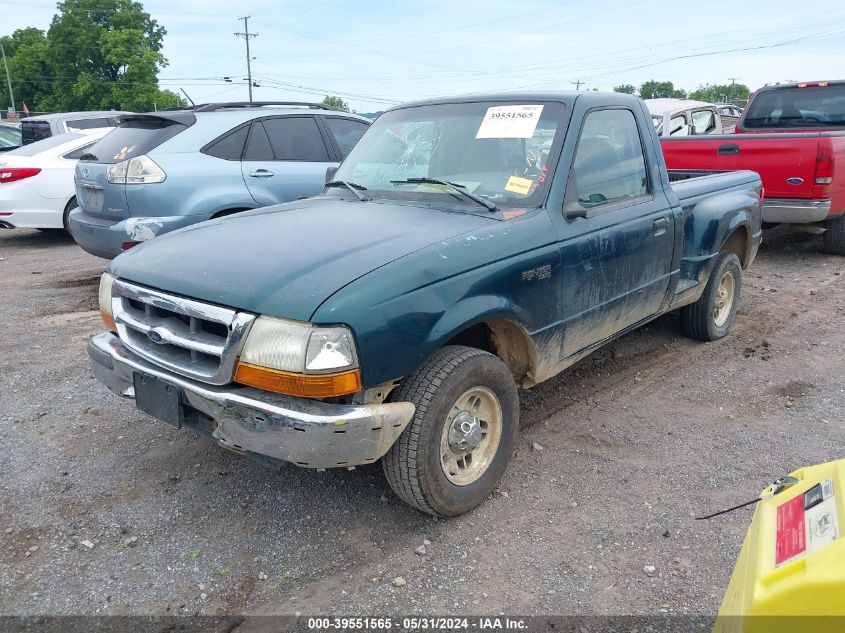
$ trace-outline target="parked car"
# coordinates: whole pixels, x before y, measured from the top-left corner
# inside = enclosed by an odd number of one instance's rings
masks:
[[[26,145],[52,136],[82,130],[117,126],[118,116],[126,113],[122,111],[87,111],[85,112],[74,112],[40,115],[24,118],[21,122],[22,144]]]
[[[714,104],[694,100],[680,99],[660,98],[645,100],[658,136],[681,136],[719,134],[723,133],[722,122]]]
[[[763,88],[752,94],[733,135],[690,139],[662,138],[663,150],[669,168],[698,172],[743,169],[752,169],[760,173],[766,194],[762,217],[765,223],[802,225],[810,230],[822,232],[825,249],[832,254],[845,255],[845,126],[845,80],[775,85]]]
[[[7,152],[21,146],[21,133],[20,126],[16,124],[4,123],[0,122],[0,152]]]
[[[717,111],[720,116],[726,116],[739,118],[743,111],[743,109],[733,104],[716,104]]]
[[[212,218],[317,194],[322,190],[327,169],[337,166],[370,124],[369,120],[319,104],[250,104],[236,103],[203,105],[195,110],[126,115],[117,129],[82,158],[76,170],[76,191],[81,208],[70,215],[70,233],[87,252],[109,259],[149,238]]]
[[[113,128],[101,128],[57,135],[16,149],[0,156],[0,228],[66,229],[69,211],[77,207],[73,179],[73,170],[79,157]]]
[[[760,241],[761,180],[754,172],[744,171],[670,182],[646,105],[630,94],[573,93],[475,95],[401,105],[379,116],[317,197],[214,220],[152,240],[117,257],[103,276],[99,292],[101,313],[109,331],[95,337],[88,346],[95,376],[116,393],[134,398],[138,409],[176,427],[193,427],[226,448],[272,463],[281,461],[321,469],[382,462],[389,483],[400,498],[422,511],[444,516],[464,513],[485,499],[505,473],[519,424],[518,387],[528,388],[550,378],[609,341],[669,311],[678,309],[685,333],[705,342],[725,336],[735,319],[744,270],[755,258]],[[537,151],[551,138],[550,152]]]

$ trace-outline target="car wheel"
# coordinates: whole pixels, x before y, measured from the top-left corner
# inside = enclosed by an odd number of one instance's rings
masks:
[[[828,221],[826,225],[826,230],[823,236],[823,240],[824,248],[828,253],[842,256],[845,255],[845,215],[841,215]]]
[[[691,338],[702,341],[713,341],[725,336],[732,326],[740,300],[742,276],[742,271],[738,256],[732,252],[721,252],[717,259],[704,291],[698,301],[681,309],[680,314],[682,327],[685,334]]]
[[[497,357],[485,351],[461,346],[447,346],[434,353],[390,395],[392,401],[411,401],[416,407],[415,416],[381,461],[388,483],[401,499],[424,512],[443,517],[460,515],[480,504],[500,481],[510,459],[519,422],[519,404],[516,385],[508,367]]]
[[[63,226],[65,231],[69,233],[69,220],[68,222],[70,212],[78,208],[77,198],[72,197],[67,204],[64,210],[63,215]]]

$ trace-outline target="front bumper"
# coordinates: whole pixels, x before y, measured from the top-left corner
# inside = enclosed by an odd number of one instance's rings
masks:
[[[831,207],[831,200],[780,199],[765,199],[762,211],[762,218],[765,223],[792,223],[797,224],[817,222],[824,220],[830,215]]]
[[[130,398],[134,396],[133,374],[138,373],[160,379],[179,389],[186,412],[196,413],[208,420],[212,438],[222,446],[240,453],[250,452],[310,468],[345,467],[373,463],[386,453],[413,417],[415,409],[413,404],[406,402],[360,405],[341,405],[281,395],[253,388],[234,385],[219,387],[199,383],[159,368],[136,355],[124,346],[118,337],[109,332],[95,336],[89,343],[88,350],[95,377],[116,394]]]
[[[68,219],[68,228],[75,241],[86,251],[96,256],[108,259],[112,259],[123,252],[123,244],[127,242],[142,242],[168,232],[207,220],[208,216],[200,215],[128,218],[121,220],[113,221],[90,215],[79,208],[70,213]]]

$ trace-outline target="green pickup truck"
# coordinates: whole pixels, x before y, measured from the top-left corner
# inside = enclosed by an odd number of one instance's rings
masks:
[[[100,308],[109,332],[96,336],[87,347],[96,377],[116,393],[134,399],[139,410],[176,427],[191,427],[226,448],[276,466],[284,462],[317,469],[360,466],[381,460],[388,482],[399,497],[422,511],[442,516],[458,515],[478,505],[499,482],[511,457],[519,424],[518,391],[550,378],[609,341],[669,311],[679,309],[683,328],[693,338],[709,342],[727,334],[737,312],[743,269],[752,263],[761,240],[761,182],[755,172],[732,172],[699,177],[667,171],[648,111],[641,100],[627,95],[590,93],[476,95],[406,104],[387,111],[376,120],[316,197],[212,220],[156,238],[114,259],[100,285]]]

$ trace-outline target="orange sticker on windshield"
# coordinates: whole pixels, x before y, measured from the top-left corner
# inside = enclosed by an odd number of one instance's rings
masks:
[[[508,180],[504,188],[506,191],[524,195],[528,195],[533,184],[534,184],[532,179],[523,178],[516,176],[511,176]]]

